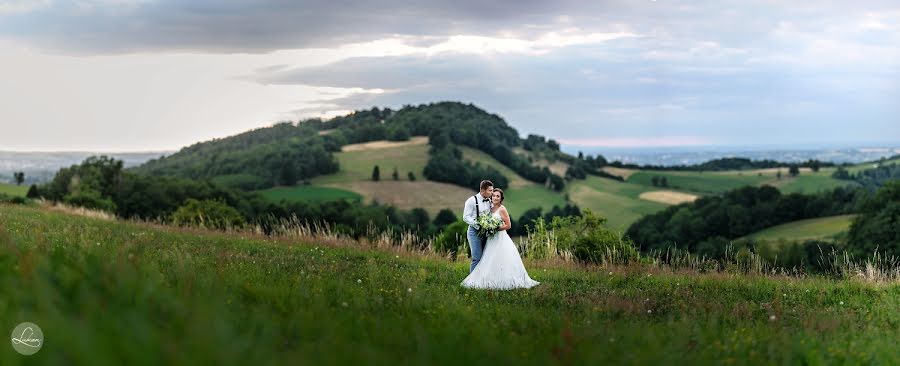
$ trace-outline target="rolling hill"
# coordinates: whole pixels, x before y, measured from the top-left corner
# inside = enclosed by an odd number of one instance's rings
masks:
[[[389,204],[402,209],[425,208],[432,216],[446,207],[461,215],[461,204],[477,187],[427,180],[426,172],[434,142],[429,135],[456,142],[463,161],[490,168],[502,174],[508,182],[506,204],[516,216],[532,208],[548,209],[570,203],[592,210],[607,218],[611,227],[622,230],[641,217],[675,204],[693,201],[700,197],[720,194],[744,186],[773,185],[784,193],[811,193],[855,183],[830,177],[836,168],[826,167],[815,173],[805,167],[796,178],[789,176],[786,169],[765,169],[714,171],[681,171],[626,169],[607,166],[602,168],[606,173],[623,177],[623,181],[588,174],[585,179],[567,179],[565,188],[557,191],[530,179],[521,166],[522,159],[557,176],[566,176],[580,159],[558,151],[558,143],[531,134],[525,140],[501,118],[468,104],[444,102],[406,107],[400,110],[380,109],[363,110],[327,121],[311,120],[294,123],[283,123],[233,136],[195,144],[167,157],[151,161],[133,170],[153,175],[172,175],[194,179],[208,178],[225,185],[259,192],[271,200],[311,200],[348,199]],[[380,170],[380,181],[372,181],[372,170],[377,165]],[[664,177],[666,186],[652,183]],[[399,176],[396,180],[391,176],[395,168]],[[518,165],[507,165],[500,161],[512,161]],[[473,127],[484,133],[472,133]],[[867,164],[860,164],[856,169],[863,169]]]
[[[839,236],[847,233],[855,215],[840,215],[836,216],[809,219],[796,221],[771,227],[746,236],[737,240],[746,239],[756,241],[776,241],[799,242],[809,240],[833,241]]]

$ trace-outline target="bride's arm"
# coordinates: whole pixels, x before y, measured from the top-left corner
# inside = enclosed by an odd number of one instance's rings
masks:
[[[502,231],[503,231],[507,230],[511,228],[511,221],[507,211],[505,207],[501,207],[500,214],[502,219],[504,223],[503,226],[498,229]]]

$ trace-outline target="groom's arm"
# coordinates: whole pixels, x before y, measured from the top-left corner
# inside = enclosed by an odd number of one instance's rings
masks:
[[[466,200],[464,207],[463,220],[466,223],[470,226],[476,226],[476,220],[475,203],[474,199],[471,197]]]

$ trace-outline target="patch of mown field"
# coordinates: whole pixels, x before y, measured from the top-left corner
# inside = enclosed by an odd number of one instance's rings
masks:
[[[420,144],[408,144],[385,148],[355,149],[351,151],[338,152],[334,154],[340,165],[340,171],[334,174],[317,177],[312,180],[312,184],[323,185],[364,181],[371,181],[374,166],[379,166],[381,180],[392,180],[392,172],[397,168],[400,180],[408,180],[408,173],[412,171],[418,180],[424,179],[423,172],[429,158],[428,151],[428,145]]]
[[[584,180],[571,181],[567,189],[571,201],[577,204],[583,209],[587,208],[608,219],[608,226],[620,231],[625,231],[629,225],[644,215],[656,212],[667,207],[667,205],[649,200],[641,199],[639,195],[656,190],[654,188],[638,184],[593,176],[589,176]]]
[[[760,173],[747,171],[747,174],[723,174],[719,172],[693,172],[641,170],[633,173],[628,177],[627,182],[660,189],[665,188],[705,195],[722,193],[731,190],[749,185],[754,186],[771,179]],[[666,177],[668,187],[657,187],[652,184],[652,177]]]
[[[0,183],[0,194],[5,194],[10,196],[14,196],[25,197],[28,191],[29,186],[25,185],[19,185]]]
[[[354,247],[331,247],[323,243],[188,230],[79,217],[27,207],[0,205],[0,320],[9,330],[24,320],[40,325],[47,340],[37,354],[25,358],[8,347],[0,355],[2,365],[88,364],[93,365],[246,365],[250,364],[371,365],[420,364],[436,365],[729,364],[900,364],[900,350],[893,343],[900,326],[900,288],[896,285],[877,285],[813,278],[799,279],[652,270],[637,264],[629,267],[585,267],[525,261],[532,276],[543,284],[529,290],[501,291],[469,290],[458,286],[468,271],[468,263]]]
[[[796,242],[810,240],[833,240],[840,235],[848,232],[855,215],[840,215],[827,217],[802,220],[783,224],[768,228],[746,236],[741,239],[750,239],[756,241],[779,241]]]

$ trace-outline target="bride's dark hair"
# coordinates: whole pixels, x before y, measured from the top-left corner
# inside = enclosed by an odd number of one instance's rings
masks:
[[[504,191],[500,188],[494,188],[493,192],[499,192],[501,196],[501,203],[505,200]]]

